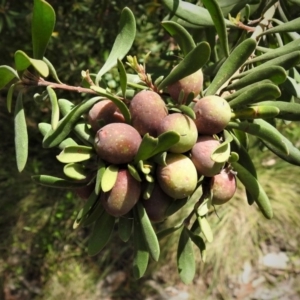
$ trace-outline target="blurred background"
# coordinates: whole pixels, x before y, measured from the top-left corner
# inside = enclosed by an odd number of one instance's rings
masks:
[[[243,189],[239,188],[235,198],[209,217],[215,236],[214,241],[208,245],[206,264],[201,263],[199,254],[197,275],[193,283],[187,286],[181,283],[176,268],[177,235],[161,240],[162,255],[159,264],[151,263],[145,277],[138,281],[134,281],[131,271],[133,252],[131,243],[124,244],[116,235],[101,253],[94,257],[87,257],[87,243],[89,228],[73,230],[72,225],[77,214],[84,202],[72,192],[41,187],[32,182],[30,176],[36,174],[59,174],[60,168],[55,157],[58,153],[56,149],[41,149],[42,138],[37,127],[38,122],[49,120],[49,107],[46,103],[37,105],[32,101],[27,101],[25,105],[29,135],[29,160],[25,169],[20,175],[15,164],[13,115],[8,113],[6,107],[6,90],[2,90],[0,96],[0,127],[2,131],[0,149],[0,299],[10,300],[103,299],[169,300],[204,299],[300,299],[300,240],[299,217],[300,212],[299,185],[300,168],[289,165],[263,149],[255,141],[251,141],[251,154],[257,168],[260,181],[271,199],[275,216],[272,221],[265,220],[256,207],[247,205]],[[117,25],[124,1],[89,0],[49,1],[57,13],[57,22],[46,56],[54,65],[62,81],[72,85],[79,85],[81,81],[81,71],[88,69],[95,73],[105,61],[113,44],[118,29]],[[143,55],[151,51],[148,67],[149,72],[156,68],[163,68],[169,63],[160,57],[161,51],[174,49],[173,42],[158,24],[167,13],[158,1],[128,0],[126,4],[136,14],[138,34],[130,55]],[[13,65],[14,52],[19,49],[31,55],[30,21],[33,1],[1,0],[0,5],[0,65]],[[300,127],[295,123],[282,124],[281,131],[300,147]],[[76,102],[78,95],[58,91],[58,97],[66,97]],[[167,224],[175,224],[181,217],[177,213],[168,220]],[[106,75],[106,80],[114,86],[114,72]]]

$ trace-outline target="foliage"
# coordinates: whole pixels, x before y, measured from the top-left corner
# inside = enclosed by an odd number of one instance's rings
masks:
[[[218,191],[213,186],[216,176],[222,173],[238,178],[245,188],[249,205],[256,203],[265,217],[270,220],[274,215],[270,199],[259,179],[249,152],[249,136],[256,137],[261,144],[282,159],[296,166],[300,166],[300,152],[279,129],[284,122],[299,121],[300,106],[298,102],[300,78],[298,71],[300,56],[297,32],[300,28],[299,19],[287,12],[291,1],[253,1],[242,9],[238,1],[228,8],[226,1],[203,1],[200,6],[183,1],[167,0],[162,1],[169,13],[162,23],[163,28],[171,35],[179,46],[176,50],[176,56],[161,52],[161,58],[166,60],[167,73],[159,66],[150,74],[145,69],[151,57],[149,52],[141,58],[127,55],[134,45],[136,34],[136,22],[133,11],[129,7],[122,8],[118,33],[104,64],[95,74],[87,70],[81,72],[82,82],[81,86],[63,84],[54,66],[44,55],[51,40],[56,18],[54,9],[44,0],[34,0],[32,26],[33,55],[18,49],[14,55],[14,69],[6,65],[0,66],[0,89],[10,84],[7,96],[7,107],[10,112],[14,105],[16,162],[19,172],[24,170],[28,155],[27,127],[23,101],[32,97],[32,91],[36,92],[33,97],[38,104],[49,100],[52,109],[51,121],[38,123],[43,137],[42,148],[59,148],[58,161],[64,164],[63,175],[36,175],[31,178],[39,184],[51,187],[73,189],[77,191],[81,188],[90,189],[87,201],[74,220],[74,228],[94,225],[88,248],[89,255],[96,255],[109,241],[117,224],[120,233],[122,223],[129,230],[119,235],[125,240],[133,237],[135,252],[133,261],[135,278],[144,276],[150,257],[157,262],[160,255],[159,239],[175,232],[180,232],[177,255],[178,272],[183,283],[191,283],[196,272],[193,245],[198,246],[203,262],[206,258],[207,242],[212,241],[213,237],[208,220],[215,209],[213,200]],[[225,122],[223,127],[215,132],[204,132],[220,143],[209,156],[213,163],[222,165],[222,169],[212,176],[199,173],[191,192],[185,192],[193,180],[183,184],[182,199],[177,199],[173,191],[179,194],[178,187],[184,180],[176,181],[170,189],[163,176],[159,177],[159,171],[184,157],[188,159],[193,156],[192,147],[179,154],[170,154],[185,134],[172,129],[153,136],[148,133],[142,134],[141,141],[131,160],[120,163],[113,162],[100,155],[108,142],[98,146],[103,125],[97,133],[96,139],[86,116],[97,103],[107,100],[114,104],[126,123],[136,128],[133,107],[134,100],[141,90],[149,90],[162,98],[166,106],[168,115],[179,113],[197,121],[199,117],[198,105],[204,104],[203,99],[221,99],[223,108],[214,113],[222,117],[218,122]],[[157,231],[158,225],[153,223],[142,200],[150,201],[155,181],[159,183],[164,192],[173,199],[165,213],[165,218],[178,211],[188,202],[193,207],[177,225]],[[119,214],[112,213],[105,202],[119,182],[119,172],[122,168],[127,170],[142,189],[141,195],[130,209]],[[175,100],[171,87],[200,70],[204,73],[204,84],[200,92],[186,91],[181,87]],[[82,101],[74,103],[66,99],[58,99],[55,91],[59,89],[82,94]],[[109,85],[103,77],[113,69],[119,73],[119,85]],[[182,169],[170,172],[189,175],[194,172]],[[229,109],[229,119],[225,121],[225,103]],[[125,144],[115,153],[121,156],[121,151],[129,145]],[[212,114],[215,107],[205,108]],[[197,135],[202,135],[198,127]]]

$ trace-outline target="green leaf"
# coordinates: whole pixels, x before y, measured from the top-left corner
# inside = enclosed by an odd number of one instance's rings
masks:
[[[290,42],[287,44],[282,46],[275,49],[270,49],[265,53],[255,57],[245,63],[246,64],[252,64],[254,63],[267,61],[272,59],[277,58],[283,55],[289,54],[295,51],[299,51],[300,49],[299,40],[295,40],[295,41]]]
[[[88,146],[94,146],[94,135],[95,135],[92,131],[87,122],[84,118],[81,118],[76,124],[74,128],[74,131],[76,135],[82,142]]]
[[[62,115],[62,116],[66,116],[75,106],[76,105],[72,102],[66,99],[58,99],[58,103],[60,111]],[[100,97],[99,98],[100,100]]]
[[[231,142],[233,138],[232,137],[227,130],[224,130],[224,136],[225,140],[218,146],[216,148],[211,155],[211,159],[217,163],[223,163],[227,161],[229,159],[230,155],[230,142]]]
[[[237,90],[243,88],[245,88],[254,83],[258,83],[262,81],[263,80],[267,79],[274,83],[275,85],[279,85],[285,81],[287,77],[286,72],[283,67],[277,66],[268,66],[266,67],[256,71],[254,71],[236,81],[235,81],[226,87],[225,90]]]
[[[196,45],[192,37],[189,33],[184,27],[177,23],[172,21],[164,21],[161,23],[165,30],[167,30],[169,34],[173,37],[178,44],[184,56],[185,56],[196,47]]]
[[[17,84],[11,84],[7,93],[7,102],[6,100],[7,105],[7,109],[9,113],[11,113],[12,107],[12,100],[14,89],[16,85]],[[1,79],[1,75],[0,73],[0,77]],[[1,74],[1,70],[0,72]]]
[[[59,108],[57,99],[55,91],[50,87],[52,86],[48,86],[47,89],[47,90],[50,100],[52,110],[51,115],[51,125],[53,130],[55,130],[59,121]]]
[[[273,212],[271,204],[269,199],[264,190],[256,178],[245,168],[240,164],[237,162],[232,162],[232,165],[234,169],[237,173],[238,178],[246,188],[252,196],[259,207],[263,214],[267,219],[271,219],[273,216]]]
[[[102,88],[95,86],[93,86],[89,87],[100,95],[105,97],[109,99],[118,107],[120,111],[123,115],[125,119],[126,123],[130,124],[131,122],[131,117],[130,112],[127,106],[122,100],[115,96],[109,93]]]
[[[102,160],[98,160],[98,168],[96,177],[95,192],[98,196],[100,194],[101,188],[101,184],[102,180],[105,170],[105,165],[103,161]]]
[[[15,61],[15,63],[17,71],[23,71],[27,69],[28,67],[32,65],[36,70],[36,71],[44,77],[47,77],[49,74],[49,70],[47,64],[42,60],[34,59],[29,57],[27,54],[20,50],[19,50],[15,52],[15,57],[14,55]]]
[[[248,105],[258,101],[269,100],[278,98],[281,94],[280,90],[277,86],[272,83],[256,83],[254,87],[250,89],[251,88],[249,88],[238,96],[229,102],[230,107],[233,109],[239,107]]]
[[[160,240],[169,235],[175,232],[181,228],[185,224],[182,222],[174,226],[167,228],[166,228],[162,230],[157,233],[158,240]]]
[[[209,243],[213,242],[213,233],[209,223],[208,222],[206,217],[198,217],[199,224],[201,229],[201,231],[203,235]]]
[[[62,150],[66,148],[67,147],[74,146],[78,146],[78,145],[73,139],[69,137],[70,138],[67,138],[61,142],[58,146],[59,149]],[[51,126],[50,123],[49,125]],[[51,130],[51,127],[50,128]]]
[[[88,173],[87,171],[81,164],[77,163],[70,163],[65,165],[63,171],[66,176],[72,179],[77,180],[83,180],[87,178]]]
[[[32,19],[32,32],[33,54],[34,59],[43,59],[45,51],[47,47],[48,43],[53,31],[56,19],[55,12],[53,8],[52,8],[50,4],[43,0],[34,0],[33,14]]]
[[[188,231],[190,237],[193,243],[199,248],[201,255],[202,261],[205,262],[206,260],[206,246],[204,241],[202,237],[198,235],[191,231]]]
[[[157,137],[158,141],[158,143],[153,153],[152,152],[152,156],[159,154],[159,153],[167,151],[168,149],[177,143],[180,139],[180,135],[175,131],[168,131],[161,134]]]
[[[300,119],[300,103],[293,102],[279,101],[265,101],[256,103],[258,105],[263,105],[275,107],[279,109],[279,113],[276,117],[276,118],[293,121],[299,121]]]
[[[219,70],[211,83],[205,92],[205,95],[214,95],[222,86],[226,81],[230,79],[235,72],[240,68],[253,52],[256,47],[256,42],[253,38],[248,38],[236,47],[230,54],[230,55],[221,66]]]
[[[276,106],[264,105],[263,103],[262,105],[258,105],[249,107],[239,110],[235,110],[232,114],[232,119],[253,119],[260,118],[265,119],[277,117],[280,111]]]
[[[194,255],[191,239],[189,235],[188,230],[185,226],[181,233],[178,245],[177,254],[177,266],[179,275],[183,283],[187,284],[191,283],[194,278],[196,270],[195,260]]]
[[[199,26],[214,26],[213,20],[212,19],[208,11],[204,8],[197,5],[192,4],[188,2],[179,0],[163,0],[162,3],[165,7],[169,9],[172,15],[174,15],[173,14],[182,19],[192,24]],[[226,26],[234,28],[235,27],[236,27],[233,23],[226,19],[225,18],[225,22]]]
[[[19,79],[18,73],[12,68],[9,66],[4,65],[0,66],[0,90],[6,86],[9,82],[15,78]]]
[[[221,9],[217,1],[215,0],[202,0],[202,2],[207,9],[212,19],[219,37],[221,47],[226,57],[230,56],[229,55],[229,50],[227,34],[226,26]]]
[[[63,149],[60,154],[56,156],[59,161],[63,163],[68,163],[79,162],[84,161],[89,159],[95,154],[93,149],[92,147],[84,146],[68,146]]]
[[[125,215],[124,215],[119,218],[118,227],[118,232],[120,239],[124,242],[128,242],[132,233],[132,231],[134,220],[131,210],[130,212]],[[138,236],[139,239],[142,235],[142,234]]]
[[[118,166],[113,165],[109,165],[105,170],[102,177],[101,183],[101,187],[103,192],[108,192],[112,189],[116,182],[118,174],[119,169]]]
[[[196,119],[196,115],[194,110],[190,107],[185,105],[180,105],[179,108],[181,111],[183,113],[188,116],[192,119],[194,120]]]
[[[149,253],[147,244],[144,237],[143,228],[138,217],[135,212],[134,221],[134,234],[133,238],[134,248],[133,271],[134,278],[137,279],[141,278],[144,274],[148,266],[149,258]]]
[[[292,20],[288,22],[281,24],[277,26],[271,27],[273,28],[268,29],[259,35],[260,36],[268,34],[280,33],[287,32],[295,32],[300,31],[300,17],[297,18]]]
[[[286,91],[285,92],[285,94],[289,94],[294,96],[298,98],[300,98],[300,85],[295,79],[288,76],[286,81],[281,85],[282,90]]]
[[[127,81],[127,76],[125,68],[122,62],[118,58],[117,62],[118,70],[119,71],[120,83],[121,88],[123,97],[126,98]]]
[[[60,120],[55,130],[50,130],[44,138],[43,141],[43,147],[46,148],[54,147],[61,143],[69,134],[72,130],[76,124],[79,118],[87,111],[97,102],[102,98],[100,97],[94,97],[94,98],[86,100],[77,105],[66,115]],[[59,103],[60,105],[60,100]]]
[[[165,213],[166,218],[167,217],[172,215],[181,209],[187,203],[189,198],[185,198],[183,199],[174,199],[174,200],[168,208]]]
[[[48,67],[50,74],[55,80],[57,82],[61,84],[62,84],[62,83],[58,77],[57,73],[54,67],[50,61],[45,57],[43,57],[43,61],[45,62]]]
[[[271,143],[275,147],[279,149],[285,153],[288,154],[288,149],[286,144],[283,140],[283,135],[274,127],[266,121],[261,119],[256,119],[251,123],[246,121],[242,122],[229,122],[228,126],[226,127],[237,129],[253,135],[256,136],[264,141]]]
[[[139,174],[137,169],[136,169],[134,165],[130,164],[128,164],[127,167],[129,172],[131,176],[137,180],[137,181],[142,182],[142,180]]]
[[[156,261],[158,261],[160,253],[160,248],[157,237],[147,214],[144,207],[141,202],[137,202],[135,208],[137,211],[137,215],[139,219],[147,246],[150,254],[152,258]]]
[[[106,245],[109,241],[112,235],[115,223],[115,217],[114,217],[110,215],[105,211],[104,212],[101,216],[96,222],[94,226],[93,230],[88,242],[88,255],[93,256],[99,253]]]
[[[201,42],[187,54],[184,58],[168,76],[165,77],[163,81],[159,84],[158,89],[161,90],[167,86],[197,71],[203,67],[208,60],[210,56],[210,45],[206,42]]]
[[[265,68],[265,67],[274,66],[282,66],[286,71],[300,63],[300,51],[295,51],[288,54],[283,55],[269,60],[258,66],[247,71],[241,73],[235,76],[233,79],[235,79],[243,77],[251,73],[252,72],[258,72]]]
[[[105,210],[102,204],[100,199],[97,199],[96,203],[93,206],[86,216],[82,218],[80,223],[78,224],[84,227],[90,226],[92,224],[100,218],[101,218],[104,213]]]
[[[146,160],[152,156],[152,154],[157,146],[158,142],[158,139],[151,136],[148,133],[144,135],[141,143],[138,150],[136,155],[134,159],[134,163],[138,163],[141,160]]]
[[[47,175],[35,175],[31,177],[33,180],[39,184],[50,187],[57,188],[69,189],[72,188],[78,188],[86,185],[86,182],[71,181],[67,180],[53,176]]]
[[[122,10],[120,22],[119,31],[111,51],[107,60],[98,73],[96,77],[96,83],[99,84],[102,76],[113,67],[117,64],[117,59],[122,60],[131,48],[135,38],[136,32],[136,24],[134,15],[131,10],[127,6]]]
[[[16,158],[17,166],[19,172],[22,172],[25,167],[27,161],[28,155],[28,137],[26,120],[23,105],[23,96],[22,92],[19,92],[15,108],[14,117],[15,143]]]

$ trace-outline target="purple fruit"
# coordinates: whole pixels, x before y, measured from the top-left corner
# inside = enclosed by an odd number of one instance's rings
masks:
[[[198,135],[197,129],[195,124],[193,120],[187,116],[180,113],[174,113],[165,117],[161,122],[158,131],[158,135],[168,131],[173,130],[177,132],[180,136],[180,140],[168,150],[171,152],[174,153],[183,153],[191,149],[196,142]]]
[[[136,129],[129,125],[125,123],[112,123],[103,127],[96,133],[95,142],[95,148],[100,158],[112,164],[122,164],[131,162],[136,154],[140,145],[142,139]]]
[[[110,123],[120,123],[120,122],[124,123],[125,121],[124,117],[117,107],[112,101],[108,100],[103,100],[101,101],[96,103],[90,110],[88,114],[88,121],[94,131],[96,132],[103,126]]]
[[[199,94],[202,89],[203,85],[203,74],[201,69],[194,73],[181,79],[178,81],[168,86],[167,89],[169,93],[173,100],[177,103],[179,102],[179,96],[181,91],[185,92],[184,93],[184,96],[183,103],[185,103],[186,99],[189,94],[189,93],[193,92],[196,97]]]
[[[166,216],[166,212],[167,210],[174,200],[169,196],[161,189],[160,185],[156,183],[153,190],[150,198],[146,200],[142,199],[142,202],[149,218],[152,222],[161,222],[165,220]]]
[[[168,111],[165,103],[160,96],[156,93],[152,91],[147,90],[143,90],[135,95],[130,102],[129,110],[130,110],[132,121],[132,125],[142,136],[148,133],[152,136],[157,137],[157,129],[161,121],[168,113]]]
[[[193,147],[191,151],[191,158],[199,174],[204,176],[211,177],[219,173],[222,168],[224,164],[222,163],[217,163],[211,159],[211,155],[214,151],[221,143],[215,139],[211,136],[203,135],[204,136],[199,136],[196,143]]]
[[[158,165],[156,174],[158,182],[164,192],[174,199],[182,199],[192,194],[196,187],[198,178],[196,169],[192,161],[186,156],[182,154],[178,154],[168,153],[166,159],[166,166]]]
[[[225,170],[222,170],[220,174],[214,176],[211,180],[211,189],[213,194],[212,203],[212,204],[216,205],[220,205],[225,203],[229,201],[234,195],[236,190],[236,180],[235,175],[231,173],[231,172],[224,169]]]
[[[215,96],[207,96],[197,101],[193,108],[195,112],[196,116],[195,124],[196,124],[199,133],[202,134],[212,135],[220,132],[226,127],[229,122],[231,118],[231,109],[227,101],[221,97]]]
[[[113,216],[118,217],[124,215],[130,211],[136,203],[140,197],[141,191],[141,184],[131,176],[128,170],[122,169],[118,171],[118,173],[116,182],[113,188],[102,196],[101,199],[103,206],[107,212]]]

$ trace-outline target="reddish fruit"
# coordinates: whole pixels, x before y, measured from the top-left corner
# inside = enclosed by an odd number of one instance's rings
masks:
[[[139,199],[141,192],[141,187],[140,183],[131,176],[128,170],[122,169],[118,171],[118,173],[116,182],[113,188],[109,192],[105,193],[101,199],[103,206],[107,212],[113,216],[118,217],[124,215],[130,211]]]
[[[220,144],[217,140],[210,136],[202,135],[204,136],[199,136],[196,143],[193,147],[191,151],[191,158],[199,174],[204,176],[211,177],[219,173],[222,168],[224,164],[222,163],[217,163],[211,159],[211,155],[214,151]]]
[[[129,125],[125,123],[112,123],[103,127],[97,132],[95,140],[95,148],[100,158],[112,164],[122,164],[131,162],[136,154],[140,145],[142,139],[136,129]]]
[[[101,101],[96,103],[91,109],[88,114],[88,121],[94,131],[96,132],[102,127],[110,123],[120,123],[120,122],[124,123],[125,121],[124,117],[121,113],[118,108],[112,101],[108,100],[103,100]]]
[[[220,205],[225,203],[229,201],[234,195],[236,190],[236,179],[234,174],[226,170],[222,170],[220,174],[214,176],[211,180],[211,189],[213,194],[212,203],[212,204],[216,205]]]
[[[156,93],[148,90],[144,90],[136,94],[132,99],[130,103],[129,109],[131,114],[132,121],[132,125],[142,136],[148,133],[152,136],[157,137],[157,129],[161,121],[168,113],[168,111],[165,103],[160,96]]]
[[[192,92],[194,93],[194,97],[198,95],[202,89],[203,85],[203,74],[201,69],[191,74],[190,75],[183,78],[174,83],[169,85],[167,88],[168,91],[173,100],[177,103],[179,102],[179,96],[181,91],[185,92],[184,93],[184,98],[182,103],[185,103],[187,96]]]
[[[198,135],[197,129],[195,124],[193,120],[187,116],[180,113],[174,113],[167,116],[162,120],[158,129],[158,135],[168,131],[173,130],[177,132],[180,136],[180,140],[168,150],[171,152],[174,153],[183,153],[191,149],[196,142]]]
[[[155,184],[155,185],[150,198],[146,200],[142,199],[142,202],[149,218],[152,222],[161,222],[165,220],[167,210],[174,200],[164,192],[161,188],[159,184]]]
[[[192,194],[196,187],[198,178],[196,169],[192,161],[186,156],[182,154],[178,154],[168,153],[166,159],[166,166],[158,165],[156,174],[158,182],[164,192],[174,199],[182,199],[187,197]]]
[[[197,101],[193,108],[196,114],[196,118],[195,123],[200,134],[206,134],[211,135],[216,134],[222,131],[226,127],[229,122],[231,118],[231,109],[227,101],[221,97],[215,96],[207,96]]]

